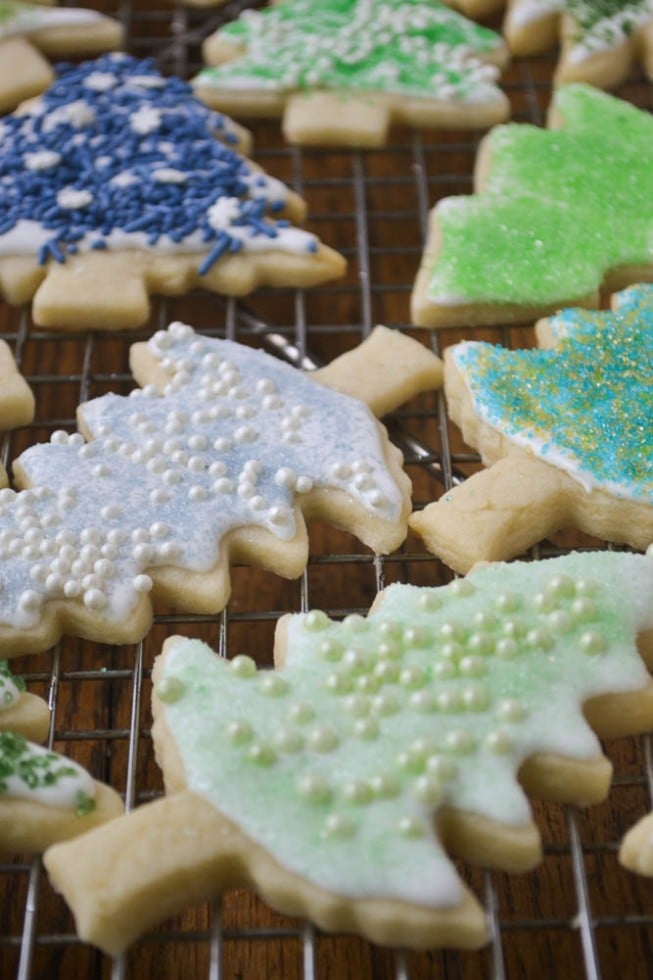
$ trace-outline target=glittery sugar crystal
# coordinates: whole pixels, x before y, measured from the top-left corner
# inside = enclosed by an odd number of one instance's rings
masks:
[[[452,349],[454,360],[467,385],[477,412],[490,425],[554,466],[564,469],[589,488],[598,486],[617,496],[653,504],[653,286],[635,286],[617,295],[615,312],[590,312],[578,309],[564,310],[549,321],[557,342],[554,349],[512,351],[482,342],[465,342]]]
[[[483,158],[485,164],[483,184],[474,195],[443,198],[432,212],[432,230],[413,300],[413,318],[422,325],[455,323],[457,310],[467,310],[465,322],[500,322],[507,306],[514,321],[521,309],[546,311],[584,299],[596,306],[600,287],[606,274],[615,268],[649,266],[653,257],[653,176],[648,160],[653,137],[652,115],[590,86],[576,84],[559,87],[554,97],[555,129],[515,123],[498,126],[488,135]]]

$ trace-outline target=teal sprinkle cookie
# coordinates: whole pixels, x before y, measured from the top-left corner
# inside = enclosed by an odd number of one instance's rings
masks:
[[[555,466],[563,468],[588,488],[601,487],[616,495],[653,504],[653,286],[638,286],[621,293],[615,313],[590,312],[578,309],[566,309],[548,322],[558,342],[554,350],[511,351],[485,343],[466,342],[457,347],[453,358],[470,391],[474,407],[483,420],[510,439]]]
[[[572,528],[607,541],[645,551],[653,540],[653,285],[637,285],[614,296],[612,312],[569,308],[535,325],[540,349],[512,350],[482,342],[465,342],[448,347],[445,353],[445,389],[450,417],[461,429],[466,443],[477,451],[486,467],[411,516],[409,524],[431,551],[458,572],[468,572],[477,562],[508,560],[563,529]]]

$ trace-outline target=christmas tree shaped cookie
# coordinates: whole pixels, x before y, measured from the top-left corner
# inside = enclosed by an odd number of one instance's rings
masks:
[[[321,517],[353,533],[376,552],[393,551],[405,538],[410,507],[410,482],[402,469],[402,459],[371,411],[385,412],[418,391],[435,387],[441,379],[441,362],[418,342],[380,326],[364,344],[310,377],[262,352],[232,342],[200,337],[188,326],[175,324],[132,348],[133,373],[144,387],[128,397],[109,394],[81,406],[77,414],[81,433],[55,432],[50,443],[29,447],[14,464],[14,475],[22,491],[0,490],[0,640],[5,657],[49,646],[63,631],[109,642],[132,642],[144,636],[152,619],[149,593],[190,611],[217,612],[228,600],[230,560],[249,561],[289,577],[299,576],[306,566],[308,543],[304,518]]]
[[[4,431],[27,424],[32,421],[34,414],[34,397],[27,383],[18,371],[11,349],[4,341],[0,339],[0,431]],[[7,483],[7,477],[4,467],[0,462],[0,487],[5,487]]]
[[[43,742],[48,735],[50,712],[46,702],[26,690],[24,681],[12,673],[6,660],[0,660],[0,732],[10,732],[17,733],[34,742]]]
[[[124,809],[119,795],[107,785],[97,781],[76,762],[30,741],[22,734],[0,728],[0,855],[6,857],[15,854],[40,853],[54,843],[76,837],[120,815]]]
[[[10,429],[27,424],[32,421],[34,414],[34,398],[32,392],[27,383],[19,372],[11,350],[4,340],[0,340],[0,431],[4,432]],[[0,488],[7,487],[8,479],[4,466],[0,461]]]
[[[412,317],[419,326],[451,326],[526,320],[555,311],[562,305],[598,306],[599,290],[609,291],[651,278],[653,267],[653,175],[647,161],[653,137],[652,115],[589,86],[571,85],[559,87],[554,97],[549,130],[519,123],[496,127],[484,140],[478,157],[474,196],[443,198],[432,211],[428,239],[412,298]]]
[[[57,83],[27,109],[7,117],[2,123],[0,169],[5,205],[0,221],[0,293],[12,303],[33,301],[33,317],[39,325],[68,329],[121,328],[141,325],[149,316],[149,293],[179,295],[196,286],[233,295],[245,294],[261,284],[307,286],[341,275],[345,261],[311,234],[290,225],[287,219],[301,219],[304,203],[284,185],[249,163],[235,148],[243,131],[196,100],[185,81],[160,76],[149,62],[114,54],[77,66],[62,66]]]
[[[82,8],[45,8],[37,4],[0,0],[0,112],[12,109],[23,100],[43,92],[54,80],[54,73],[44,56],[63,57],[74,55],[94,54],[119,48],[123,39],[122,27],[119,23],[93,10]]]
[[[69,839],[119,815],[124,810],[119,796],[107,786],[96,781],[81,766],[59,754],[35,744],[45,740],[48,734],[50,714],[48,706],[41,698],[27,692],[23,680],[10,672],[6,661],[0,661],[0,855],[5,857],[18,853],[40,853],[54,842]]]
[[[571,525],[595,536],[645,549],[653,539],[653,286],[645,285],[628,288],[613,299],[614,312],[590,312],[571,308],[536,326],[542,349],[513,351],[481,342],[464,342],[448,349],[445,358],[445,384],[450,414],[461,428],[466,442],[478,450],[487,468],[411,517],[411,525],[424,539],[428,547],[458,571],[466,571],[477,561],[511,558],[558,529]]]
[[[650,0],[508,0],[504,33],[512,52],[517,55],[530,55],[552,48],[559,36],[562,47],[560,60],[555,77],[556,82],[582,81],[601,86],[616,85],[625,78],[634,59],[641,58],[648,73],[653,69],[653,7]],[[503,8],[506,0],[455,0],[453,5],[470,16],[483,15]]]
[[[478,946],[488,939],[484,914],[457,874],[448,853],[516,872],[537,864],[541,846],[524,790],[548,799],[589,803],[605,797],[612,772],[594,732],[606,736],[647,729],[653,721],[653,685],[636,649],[636,637],[653,627],[653,558],[604,552],[579,554],[542,562],[487,566],[446,587],[431,589],[395,584],[382,593],[368,617],[352,616],[337,624],[318,611],[282,619],[277,631],[275,671],[257,670],[249,656],[223,660],[197,640],[169,638],[154,669],[154,739],[169,795],[87,836],[76,851],[65,845],[52,848],[44,858],[53,882],[73,908],[81,937],[115,954],[161,917],[239,884],[252,883],[273,906],[308,917],[327,930],[353,930],[378,943],[425,947],[441,945]]]
[[[377,146],[384,143],[391,120],[421,126],[464,128],[484,127],[508,117],[509,102],[495,84],[496,68],[506,62],[506,49],[499,35],[469,21],[436,0],[286,0],[261,11],[248,10],[206,40],[204,54],[209,66],[194,79],[195,91],[212,106],[237,114],[283,116],[284,135],[291,141],[303,144]]]

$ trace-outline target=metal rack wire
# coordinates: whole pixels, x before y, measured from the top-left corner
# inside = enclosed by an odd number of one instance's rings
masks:
[[[618,870],[615,853],[622,831],[649,808],[653,786],[653,761],[650,740],[625,739],[607,748],[616,768],[611,799],[588,812],[549,805],[534,805],[546,852],[540,869],[517,878],[465,868],[463,873],[487,908],[493,939],[485,951],[416,953],[381,949],[348,936],[325,937],[308,924],[273,913],[247,891],[229,895],[211,908],[194,909],[149,935],[115,962],[76,941],[70,916],[50,888],[39,861],[0,863],[0,977],[133,980],[154,976],[234,980],[238,978],[420,980],[427,978],[515,980],[535,974],[568,980],[648,977],[653,939],[653,886]],[[242,304],[201,294],[157,303],[149,329],[183,318],[205,332],[261,345],[307,369],[357,343],[380,321],[408,331],[408,297],[425,234],[428,209],[440,195],[469,192],[477,136],[399,131],[388,148],[370,153],[302,151],[284,145],[274,123],[256,125],[256,160],[308,198],[310,227],[351,259],[348,279],[307,293],[263,291]],[[162,792],[148,731],[150,666],[163,638],[172,631],[201,636],[223,656],[249,651],[262,663],[269,662],[274,621],[283,613],[319,606],[334,616],[367,610],[377,590],[395,579],[431,585],[449,580],[451,573],[411,538],[397,555],[374,559],[347,536],[318,526],[312,530],[312,558],[300,581],[287,583],[252,569],[234,568],[233,597],[226,611],[217,617],[185,616],[162,610],[146,640],[133,647],[111,647],[65,639],[48,653],[16,661],[32,690],[47,695],[52,711],[50,743],[80,761],[124,794],[128,809]],[[34,425],[4,438],[1,455],[5,463],[56,428],[75,429],[75,405],[108,390],[127,392],[133,384],[126,365],[129,344],[147,333],[58,336],[35,328],[26,309],[0,308],[0,323],[37,395],[38,415]],[[105,2],[101,8],[124,21],[132,54],[154,57],[162,70],[188,77],[199,65],[199,42],[211,29],[246,5],[240,0],[204,11],[161,3]],[[403,447],[418,506],[435,497],[477,464],[448,423],[443,398],[433,394],[420,397],[387,421]],[[516,119],[541,124],[550,91],[551,58],[515,63],[505,79]],[[641,106],[650,107],[650,85],[634,78],[621,92]],[[526,342],[528,331],[515,329],[475,332],[510,345]],[[563,534],[541,545],[541,554],[562,552],[576,542]],[[454,331],[424,335],[435,351],[460,336]]]

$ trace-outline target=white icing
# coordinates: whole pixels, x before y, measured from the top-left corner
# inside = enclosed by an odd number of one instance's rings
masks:
[[[172,183],[179,184],[187,182],[187,175],[181,171],[174,168],[169,167],[167,168],[160,168],[152,172],[153,179],[161,183]]]
[[[154,244],[149,243],[146,232],[125,232],[119,229],[115,229],[103,237],[107,251],[139,250],[156,254],[206,254],[207,247],[199,230],[178,242],[166,235],[161,235]],[[317,240],[313,234],[294,227],[281,227],[274,239],[262,233],[252,235],[246,227],[231,226],[228,230],[231,236],[240,240],[244,251],[250,252],[277,250],[296,253],[305,253],[310,246],[316,244]],[[0,255],[36,255],[40,246],[52,239],[52,231],[33,221],[21,220],[8,232],[0,237]],[[97,235],[90,232],[76,243],[79,251],[89,251]],[[119,178],[124,187],[129,175]]]
[[[233,223],[238,217],[240,213],[239,199],[232,197],[222,197],[217,199],[215,203],[209,207],[207,213],[209,224],[216,230],[226,229],[231,228]]]
[[[0,621],[22,629],[36,626],[49,599],[77,598],[109,620],[124,621],[148,587],[147,570],[169,564],[203,573],[214,568],[220,557],[220,541],[230,530],[244,526],[264,527],[283,541],[295,535],[294,498],[317,487],[342,489],[374,517],[395,522],[401,513],[402,495],[387,467],[377,424],[366,405],[325,387],[263,353],[230,342],[198,337],[190,327],[174,323],[167,331],[156,334],[149,345],[166,379],[160,392],[151,386],[126,398],[110,394],[81,406],[80,416],[93,441],[86,444],[81,436],[55,432],[50,443],[29,448],[19,459],[31,489],[22,492],[0,491],[0,575],[5,584],[0,596]]]

